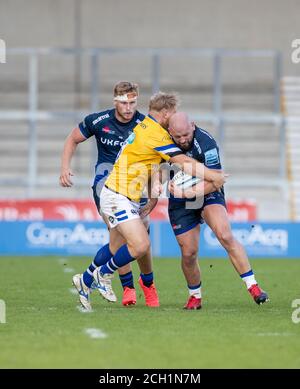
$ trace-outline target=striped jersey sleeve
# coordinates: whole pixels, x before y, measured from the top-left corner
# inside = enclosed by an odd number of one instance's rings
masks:
[[[164,132],[164,133],[157,134],[157,136],[150,136],[147,140],[147,145],[150,147],[157,153],[161,156],[161,158],[167,161],[172,157],[176,155],[181,154],[183,153],[181,149],[175,144],[169,134],[165,131]]]
[[[168,160],[172,157],[176,156],[174,155],[182,154],[182,150],[173,143],[169,143],[169,144],[162,146],[155,147],[154,150],[160,154],[163,159]]]

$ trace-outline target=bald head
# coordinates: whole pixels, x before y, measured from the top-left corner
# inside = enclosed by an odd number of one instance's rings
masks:
[[[169,132],[173,139],[176,144],[184,150],[188,150],[191,146],[193,138],[195,127],[194,123],[190,121],[188,115],[184,112],[178,112],[173,114],[169,120]]]
[[[175,131],[181,130],[188,127],[190,123],[188,116],[185,112],[177,112],[172,115],[169,121],[169,128],[174,130]]]

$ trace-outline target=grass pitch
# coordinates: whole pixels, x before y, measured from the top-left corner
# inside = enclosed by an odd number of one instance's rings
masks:
[[[99,297],[95,291],[92,295],[93,313],[83,313],[78,310],[77,296],[72,294],[71,278],[74,273],[81,272],[89,263],[90,259],[47,257],[31,258],[9,257],[0,259],[0,298],[6,302],[6,324],[0,324],[0,368],[300,368],[300,324],[292,323],[292,301],[300,297],[299,281],[300,260],[252,260],[252,265],[261,286],[269,293],[271,301],[261,307],[255,304],[228,260],[200,259],[203,283],[203,309],[196,311],[186,311],[182,309],[187,297],[187,290],[178,259],[154,259],[156,284],[160,295],[161,308],[146,308],[137,282],[138,274],[137,264],[132,264],[138,296],[137,306],[128,308],[121,306],[121,289],[118,277],[113,281],[119,300],[116,304],[110,304]]]

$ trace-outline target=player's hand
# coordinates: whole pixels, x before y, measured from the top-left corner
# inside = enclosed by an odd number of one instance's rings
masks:
[[[151,198],[155,198],[157,199],[161,194],[163,190],[162,184],[159,182],[157,182],[153,184],[151,190]]]
[[[175,185],[173,181],[170,181],[168,185],[168,188],[171,194],[176,198],[185,198],[183,189],[182,189],[176,185]]]
[[[61,186],[64,187],[69,187],[73,186],[73,182],[72,182],[70,177],[74,175],[70,169],[63,169],[62,168],[61,173],[59,180]]]
[[[169,190],[172,195],[176,198],[185,198],[190,199],[195,197],[196,196],[196,192],[195,191],[192,187],[190,188],[183,189],[174,184],[174,182],[172,181],[170,181],[168,187]]]
[[[223,171],[215,171],[213,172],[212,183],[216,190],[218,190],[222,188],[225,183],[227,178],[229,175],[224,173]]]
[[[151,198],[144,207],[141,208],[139,214],[141,218],[142,219],[149,215],[155,207],[157,205],[158,199],[156,198]]]

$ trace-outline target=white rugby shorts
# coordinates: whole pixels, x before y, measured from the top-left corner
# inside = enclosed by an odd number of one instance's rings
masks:
[[[100,206],[101,214],[103,214],[108,221],[110,228],[114,228],[119,224],[135,219],[140,219],[139,212],[141,207],[140,204],[129,199],[125,196],[121,194],[115,192],[111,190],[104,186],[100,194]],[[147,229],[149,224],[149,219],[147,216],[143,221]]]

